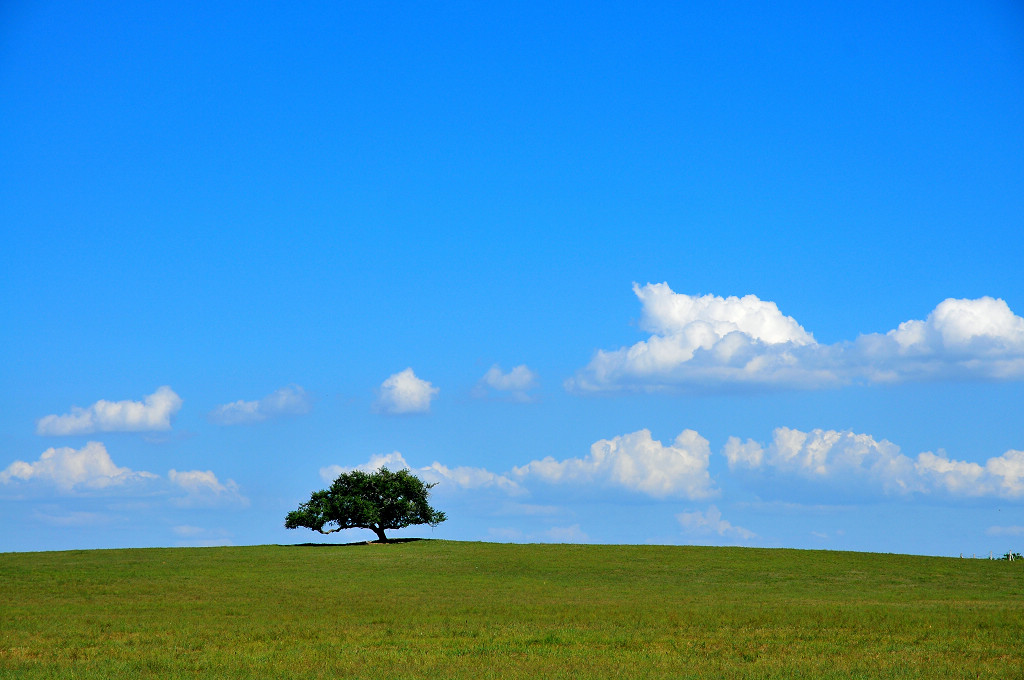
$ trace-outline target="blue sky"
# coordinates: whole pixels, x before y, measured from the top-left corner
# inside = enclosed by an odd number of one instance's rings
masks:
[[[60,3],[23,1],[0,8],[0,504],[0,550],[306,542],[320,535],[283,529],[283,516],[344,468],[406,465],[437,484],[432,497],[449,521],[403,534],[470,540],[722,544],[940,554],[997,554],[1024,546],[1024,16],[1019,3],[728,3],[693,8],[681,3],[392,4]],[[331,540],[368,540],[372,533],[353,529]]]

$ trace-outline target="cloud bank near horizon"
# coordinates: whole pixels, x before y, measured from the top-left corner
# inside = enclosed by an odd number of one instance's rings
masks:
[[[1024,501],[1024,451],[1011,449],[982,463],[954,459],[943,451],[919,453],[916,457],[906,456],[893,442],[849,431],[815,429],[807,432],[783,427],[776,428],[769,444],[729,437],[720,453],[727,465],[728,477],[755,489],[761,495],[818,496],[834,498],[836,494],[870,500],[884,497],[897,500],[925,496],[953,501],[983,498]],[[436,461],[428,466],[415,468],[398,452],[372,455],[368,462],[349,467],[334,464],[319,470],[325,483],[350,470],[409,469],[431,483],[443,483],[444,490],[493,490],[509,496],[543,495],[553,487],[568,485],[587,496],[615,488],[659,501],[682,499],[698,501],[722,496],[721,478],[712,477],[709,467],[712,454],[708,440],[692,429],[684,430],[668,445],[656,440],[647,429],[594,442],[588,456],[557,459],[548,455],[499,474],[481,467],[448,467]],[[720,518],[705,514],[679,518],[685,530],[699,533],[711,527],[722,536],[748,538],[740,528],[723,525]]]
[[[62,436],[85,434],[96,432],[169,430],[171,417],[180,410],[183,400],[168,386],[162,386],[141,401],[126,400],[114,402],[101,400],[86,408],[72,406],[70,413],[61,415],[48,415],[38,420],[35,432],[39,435]]]
[[[666,283],[634,285],[633,290],[643,306],[640,327],[650,336],[626,348],[596,351],[589,364],[564,383],[568,390],[582,392],[621,390],[706,390],[748,388],[815,389],[857,383],[868,384],[950,379],[1014,380],[1024,378],[1024,318],[1014,314],[1003,299],[945,299],[923,320],[910,320],[885,333],[865,333],[854,340],[830,345],[819,344],[794,318],[783,315],[775,303],[749,295],[743,297],[693,296],[674,292]]]

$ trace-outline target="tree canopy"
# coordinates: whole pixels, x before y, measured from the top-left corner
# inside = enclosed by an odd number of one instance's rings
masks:
[[[446,520],[445,513],[436,510],[428,504],[429,490],[437,484],[428,484],[405,469],[393,472],[383,467],[373,473],[356,470],[339,475],[328,489],[313,492],[310,499],[286,516],[285,527],[289,529],[303,527],[325,534],[351,528],[365,528],[373,531],[381,542],[387,542],[386,529],[398,529],[417,524],[436,525]]]

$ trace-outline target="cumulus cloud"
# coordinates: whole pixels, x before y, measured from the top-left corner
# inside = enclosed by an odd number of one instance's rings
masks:
[[[566,383],[566,389],[584,391],[627,389],[654,390],[683,388],[693,390],[744,387],[818,388],[853,383],[872,383],[954,378],[1024,379],[1024,318],[1014,315],[1005,301],[988,297],[976,299],[946,299],[923,320],[911,320],[886,333],[864,334],[852,341],[822,346],[794,318],[782,314],[775,303],[749,295],[742,297],[694,296],[676,293],[665,283],[632,286],[642,306],[641,329],[650,334],[648,338],[616,350],[598,350],[589,364]]]
[[[132,401],[128,400],[115,402],[100,400],[86,408],[73,406],[70,413],[62,415],[49,415],[37,420],[36,432],[40,435],[71,435],[86,434],[98,431],[132,431],[167,430],[171,428],[170,419],[181,408],[182,400],[169,386],[162,386],[142,401]]]
[[[684,430],[669,447],[652,439],[650,431],[645,429],[632,433],[594,442],[587,457],[558,460],[550,456],[513,468],[512,475],[521,480],[535,479],[554,484],[567,483],[594,483],[622,487],[647,494],[654,497],[681,496],[693,499],[704,498],[717,494],[708,471],[710,453],[709,442],[693,430]]]
[[[479,467],[461,466],[451,468],[435,461],[429,466],[413,469],[398,451],[388,454],[373,454],[368,462],[352,467],[333,465],[321,468],[320,475],[325,482],[331,482],[341,474],[357,469],[366,472],[373,472],[383,467],[393,471],[404,469],[412,471],[429,484],[442,484],[442,489],[496,489],[511,495],[517,495],[525,492],[520,485],[508,477]]]
[[[1024,496],[1024,451],[1010,450],[998,457],[989,458],[984,465],[972,462],[951,460],[942,452],[938,454],[927,452],[918,455],[915,466],[920,475],[936,488],[944,490],[953,495],[974,496],[995,496],[1007,498],[1019,498]]]
[[[429,411],[431,401],[439,392],[439,388],[434,387],[430,382],[421,379],[416,376],[411,367],[392,375],[383,382],[378,391],[378,397],[375,407],[380,412],[390,414],[420,413]]]
[[[43,452],[38,460],[30,463],[16,460],[0,473],[0,483],[8,484],[16,480],[27,482],[34,481],[53,485],[65,492],[83,489],[101,489],[158,478],[154,474],[147,472],[137,472],[125,467],[118,467],[112,460],[103,444],[98,442],[90,442],[80,449],[68,447],[50,448]]]
[[[493,489],[509,496],[526,495],[530,483],[587,485],[599,487],[619,487],[656,498],[679,497],[694,499],[707,498],[718,494],[708,470],[710,443],[693,430],[683,430],[669,446],[653,439],[647,429],[594,442],[588,456],[558,460],[550,456],[530,461],[505,473],[497,473],[482,467],[461,466],[449,467],[436,461],[429,466],[413,468],[399,452],[372,455],[368,462],[351,467],[332,465],[320,469],[320,476],[326,482],[331,482],[340,474],[356,469],[371,472],[384,467],[392,470],[409,469],[429,483],[442,483],[442,489]],[[529,506],[546,509],[550,506]]]
[[[515,367],[507,373],[503,373],[499,365],[494,364],[480,380],[473,391],[474,396],[481,398],[494,393],[501,393],[517,401],[529,401],[530,397],[528,391],[534,388],[537,383],[537,374],[524,364]]]
[[[396,451],[388,454],[372,454],[368,462],[351,467],[347,467],[335,464],[320,469],[320,476],[326,482],[331,482],[341,474],[356,470],[371,473],[385,467],[393,471],[404,469],[413,470],[400,452]]]
[[[748,540],[757,537],[755,533],[744,528],[733,525],[722,517],[720,510],[714,505],[710,505],[706,511],[682,512],[675,516],[685,533],[693,535],[716,535],[724,537]]]
[[[843,431],[816,429],[808,432],[783,427],[775,429],[772,443],[764,445],[749,439],[745,442],[731,436],[723,449],[730,470],[765,471],[849,488],[858,485],[867,486],[888,495],[929,494],[939,493],[957,497],[987,497],[1024,498],[1024,451],[1010,450],[997,457],[990,458],[983,464],[951,459],[943,452],[923,452],[912,458],[902,453],[898,446],[886,440],[877,440],[869,435]]]
[[[809,432],[783,427],[775,429],[772,443],[767,448],[752,440],[742,442],[736,437],[729,437],[723,450],[730,469],[752,469],[764,467],[810,479],[827,480],[838,478],[848,482],[853,479],[866,479],[876,484],[885,491],[899,493],[923,490],[923,486],[914,468],[913,461],[900,453],[899,447],[886,440],[876,440],[869,435],[850,432],[818,429]]]
[[[212,471],[193,470],[189,471],[178,471],[171,469],[168,473],[168,479],[172,485],[185,492],[183,496],[174,497],[173,502],[177,505],[184,507],[228,505],[248,505],[248,499],[241,495],[238,485],[232,480],[221,483]]]
[[[240,400],[218,406],[208,415],[212,422],[223,425],[234,425],[261,422],[278,415],[299,415],[307,413],[311,410],[311,400],[304,389],[297,385],[290,385],[279,389],[257,401],[248,401]]]
[[[418,470],[419,474],[429,483],[439,483],[444,482],[458,488],[468,489],[494,488],[513,495],[521,494],[525,491],[517,483],[506,476],[492,472],[484,468],[465,466],[450,468],[436,461],[429,466]]]
[[[69,447],[51,448],[43,452],[38,460],[31,463],[17,460],[0,472],[0,484],[33,483],[55,488],[63,494],[72,495],[84,491],[122,494],[139,490],[138,485],[146,482],[145,493],[169,494],[171,503],[184,507],[229,504],[248,504],[234,481],[220,482],[212,471],[169,471],[166,480],[154,473],[134,470],[116,465],[101,442],[90,442],[78,450]]]
[[[832,508],[840,496],[849,501],[853,496],[909,498],[924,495],[954,499],[986,497],[1024,500],[1024,451],[1011,450],[980,463],[950,458],[944,451],[919,453],[915,458],[904,454],[895,443],[850,431],[815,429],[807,432],[780,426],[767,444],[730,436],[721,450],[730,474],[773,495],[785,490],[827,495]],[[540,485],[572,485],[577,489],[597,490],[617,487],[656,499],[683,498],[701,501],[721,494],[709,471],[710,443],[695,430],[683,430],[670,445],[655,440],[647,429],[594,442],[585,457],[535,459],[502,473],[471,466],[450,467],[436,461],[425,467],[412,467],[399,452],[372,455],[367,462],[354,466],[330,465],[319,470],[323,481],[330,483],[340,474],[356,469],[371,472],[385,466],[392,470],[409,469],[429,483],[442,483],[442,490],[492,490],[508,498],[528,496]],[[504,501],[498,514],[548,514],[560,511],[553,506]],[[786,505],[799,511],[815,506]],[[696,515],[685,521],[695,527]],[[731,536],[743,537],[739,528]]]
[[[1016,379],[1024,377],[1024,318],[1015,315],[1004,300],[984,297],[977,299],[945,299],[923,320],[911,320],[884,334],[861,335],[848,352],[864,366],[865,378],[877,382],[894,382],[950,378]]]

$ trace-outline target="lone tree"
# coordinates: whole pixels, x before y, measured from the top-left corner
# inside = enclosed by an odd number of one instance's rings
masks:
[[[313,492],[309,501],[301,504],[297,510],[287,513],[284,526],[289,529],[303,527],[327,534],[350,528],[363,528],[372,530],[382,542],[388,542],[385,529],[398,529],[417,524],[427,524],[433,527],[446,520],[445,513],[433,509],[428,503],[429,489],[436,485],[426,483],[405,469],[393,472],[384,467],[372,473],[357,470],[341,474],[328,489]]]

